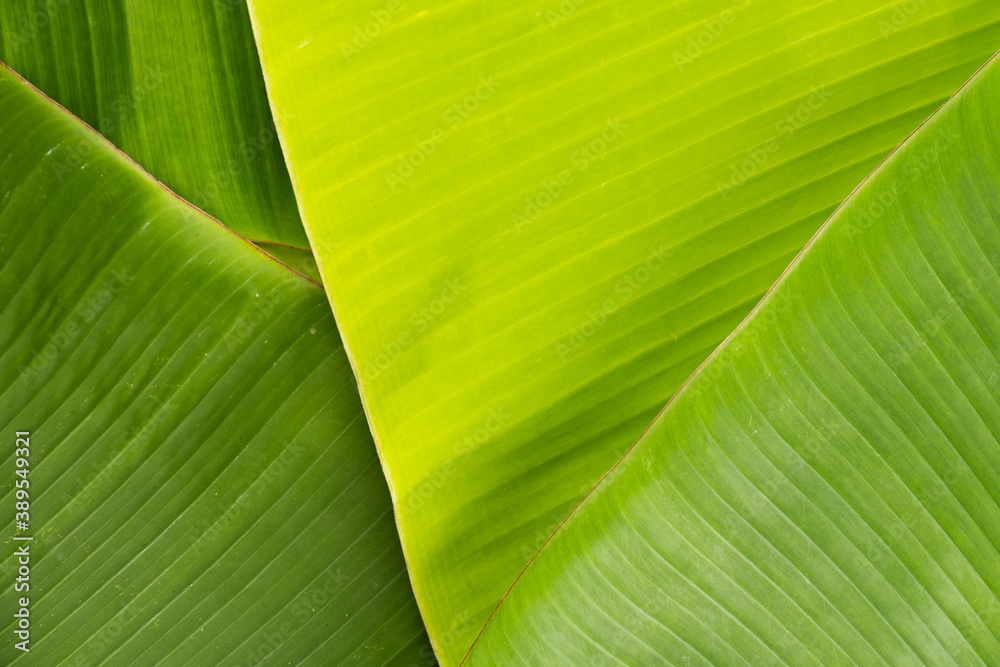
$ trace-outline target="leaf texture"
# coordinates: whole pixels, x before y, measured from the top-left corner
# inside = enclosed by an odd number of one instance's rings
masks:
[[[14,508],[15,431],[29,431],[30,435],[30,591],[31,653],[22,653],[8,640],[0,649],[2,664],[81,665],[425,664],[433,660],[407,577],[386,488],[350,369],[323,292],[175,197],[100,138],[4,68],[0,74],[0,418],[4,442],[0,481],[3,507]],[[7,515],[4,542],[7,555],[20,545]],[[17,559],[4,557],[0,576],[13,583]],[[73,151],[88,157],[66,171],[56,170]],[[5,615],[3,634],[11,638],[15,618]]]
[[[180,0],[163,3],[126,0],[7,0],[0,4],[0,59],[111,141],[179,195],[249,239],[269,241],[306,248],[306,240],[270,112],[244,0]],[[68,153],[69,164],[81,163],[88,156]]]
[[[279,0],[251,0],[250,8],[270,101],[308,234],[352,361],[388,477],[415,593],[440,660],[456,665],[510,582],[572,507],[616,461],[690,374],[742,320],[833,210],[878,163],[988,59],[1000,41],[1000,6],[993,0],[738,2],[729,0],[505,1],[360,4],[335,0],[311,0],[291,9]]]
[[[468,664],[993,665],[1000,661],[1000,298],[1000,66],[995,59],[954,99],[873,173],[817,236],[753,314],[687,383],[634,448],[554,536],[512,589],[469,656]]]

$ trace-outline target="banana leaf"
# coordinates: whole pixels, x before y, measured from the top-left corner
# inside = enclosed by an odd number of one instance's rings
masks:
[[[169,2],[140,2],[120,0],[4,0],[0,5],[0,59],[115,144],[176,193],[247,238],[306,248],[307,244],[269,110],[244,0],[173,0]],[[87,156],[72,156],[75,163]]]
[[[434,660],[413,598],[392,517],[392,507],[348,362],[322,290],[182,201],[101,138],[7,69],[0,69],[0,421],[5,445],[0,462],[0,502],[7,509],[1,577],[11,588],[20,577],[4,618],[0,663],[33,665],[428,664]],[[24,620],[29,642],[18,648]],[[11,555],[27,547],[27,562]],[[13,516],[19,502],[25,502],[24,516]],[[14,438],[27,433],[25,448]]]
[[[745,317],[822,223],[875,166],[969,77],[1000,45],[1000,6],[993,0],[770,2],[711,0],[589,2],[548,0],[358,4],[333,0],[309,0],[292,7],[278,0],[249,0],[250,12],[273,113],[304,223],[355,372],[389,483],[415,594],[439,659],[456,665],[510,583],[572,507],[617,460],[685,380]]]
[[[872,174],[822,229],[753,313],[693,376],[624,459],[556,533],[512,589],[472,650],[468,664],[883,665],[996,665],[1000,658],[1000,183],[1000,61],[995,60]]]

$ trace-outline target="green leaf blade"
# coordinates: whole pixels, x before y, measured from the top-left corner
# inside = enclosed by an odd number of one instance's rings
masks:
[[[25,1],[5,2],[0,9],[0,59],[99,132],[174,191],[247,238],[306,248],[307,244],[269,109],[245,4],[236,0],[189,0],[164,6],[129,2]],[[69,168],[85,158],[76,147],[67,156]]]
[[[996,50],[1000,17],[995,3],[946,0],[924,3],[894,22],[897,3],[625,2],[440,3],[371,8],[330,0],[308,3],[294,13],[275,0],[251,0],[251,14],[272,106],[307,230],[355,369],[391,487],[415,591],[440,660],[456,664],[506,588],[563,517],[624,452],[688,376],[744,318],[837,205],[896,146]]]
[[[31,653],[5,643],[0,652],[3,664],[200,664],[432,662],[391,517],[392,508],[350,368],[323,292],[154,182],[122,154],[3,67],[0,73],[0,336],[0,417],[4,434],[31,431],[31,590]],[[4,449],[0,493],[7,508],[14,505],[14,450]],[[65,171],[53,170],[79,145],[89,148],[85,161]],[[5,557],[0,572],[9,583],[16,577],[17,559]],[[5,522],[5,545],[13,552],[13,516]],[[3,631],[11,637],[13,618],[7,617]]]
[[[665,661],[677,664],[994,664],[1000,655],[1000,602],[996,597],[1000,557],[1000,381],[1000,273],[1000,194],[997,101],[1000,97],[1000,70],[995,59],[964,90],[881,166],[833,218],[744,325],[709,359],[626,457],[540,553],[505,599],[469,656],[469,664],[497,664],[584,655],[583,663]]]

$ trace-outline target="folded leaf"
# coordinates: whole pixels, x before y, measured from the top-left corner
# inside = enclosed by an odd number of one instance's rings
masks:
[[[128,2],[124,0],[5,0],[0,5],[0,59],[90,125],[181,196],[248,238],[306,247],[306,241],[269,109],[244,0],[185,0],[166,2]],[[87,156],[69,153],[66,160],[74,164]]]
[[[409,660],[423,665],[431,655],[408,581],[385,485],[345,354],[323,292],[175,197],[101,139],[7,70],[0,69],[0,423],[4,446],[0,474],[6,554],[0,572],[8,586],[16,580],[15,547],[30,544],[30,588],[13,594],[30,600],[30,654],[14,648],[14,603],[7,595],[0,663],[43,665],[395,664]],[[15,499],[15,435],[30,432],[28,531],[32,541],[12,541]],[[68,166],[73,154],[87,156]]]
[[[640,441],[557,533],[516,583],[471,653],[469,664],[582,664],[996,665],[1000,660],[1000,211],[1000,62],[994,60],[974,81],[886,161],[830,221],[751,316],[680,391]]]
[[[291,7],[279,0],[250,0],[251,14],[272,106],[301,211],[356,373],[388,476],[415,592],[440,660],[456,664],[506,587],[567,512],[628,447],[690,373],[733,330],[825,219],[873,167],[987,59],[1000,42],[1000,6],[993,0],[750,2],[703,0],[590,2],[549,0],[361,4],[334,0],[314,0]]]

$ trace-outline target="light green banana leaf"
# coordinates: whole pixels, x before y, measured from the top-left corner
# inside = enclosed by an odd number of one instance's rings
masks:
[[[559,530],[511,590],[471,653],[468,664],[993,665],[1000,663],[1000,123],[1000,61],[995,60],[884,163],[829,221],[755,311],[677,394],[642,439]]]
[[[333,0],[309,0],[292,8],[278,0],[249,0],[250,12],[273,112],[304,223],[356,374],[391,489],[409,571],[429,634],[443,664],[456,665],[512,580],[579,499],[612,466],[689,375],[741,321],[831,212],[874,167],[1000,46],[1000,6],[993,0],[774,2],[711,0],[589,2],[549,0],[362,4]]]

